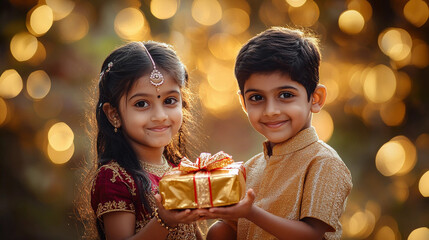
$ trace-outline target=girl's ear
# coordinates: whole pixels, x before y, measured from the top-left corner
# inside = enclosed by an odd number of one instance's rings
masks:
[[[102,107],[103,110],[109,121],[112,125],[113,127],[118,128],[121,126],[121,122],[119,116],[119,115],[116,108],[115,108],[109,103],[104,103]]]
[[[243,95],[242,96],[241,91],[238,91],[237,94],[238,94],[240,103],[244,112],[247,114],[247,110],[245,105],[245,101]]]
[[[320,84],[316,87],[316,88],[312,95],[311,101],[311,109],[310,109],[312,113],[317,113],[321,110],[324,105],[326,99],[327,93],[326,87]]]

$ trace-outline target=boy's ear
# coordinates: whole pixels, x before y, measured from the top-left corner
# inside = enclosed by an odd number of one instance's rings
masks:
[[[103,110],[109,121],[112,125],[113,127],[118,128],[121,126],[121,121],[119,117],[119,115],[116,108],[115,108],[109,103],[104,103],[102,107]]]
[[[314,113],[318,113],[322,108],[324,106],[327,94],[327,90],[326,87],[320,84],[316,87],[316,88],[312,95],[311,101],[311,112]]]
[[[242,96],[241,91],[238,91],[237,94],[238,94],[240,103],[244,112],[247,114],[247,110],[245,105],[245,101],[243,95]]]

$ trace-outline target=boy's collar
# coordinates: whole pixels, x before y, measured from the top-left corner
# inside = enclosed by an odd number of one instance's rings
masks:
[[[308,128],[304,129],[299,132],[293,137],[284,142],[276,144],[271,148],[270,144],[267,140],[263,145],[264,149],[264,155],[267,156],[285,155],[299,150],[306,147],[311,144],[319,140],[315,129],[312,125]]]

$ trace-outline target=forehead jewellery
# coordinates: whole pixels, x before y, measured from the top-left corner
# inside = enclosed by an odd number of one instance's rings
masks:
[[[142,46],[146,52],[152,63],[153,67],[153,69],[150,75],[150,83],[156,87],[157,92],[159,92],[160,91],[159,86],[163,84],[164,82],[164,77],[161,72],[157,70],[155,63],[152,57],[149,52],[145,46],[142,42],[139,42]]]

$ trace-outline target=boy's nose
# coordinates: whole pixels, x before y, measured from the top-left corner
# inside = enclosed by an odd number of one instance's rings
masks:
[[[162,107],[164,106],[155,106],[154,109],[151,119],[153,121],[165,121],[168,117],[167,113],[166,113],[164,108]]]
[[[264,112],[264,115],[269,116],[274,116],[280,114],[280,110],[274,100],[267,100]]]

